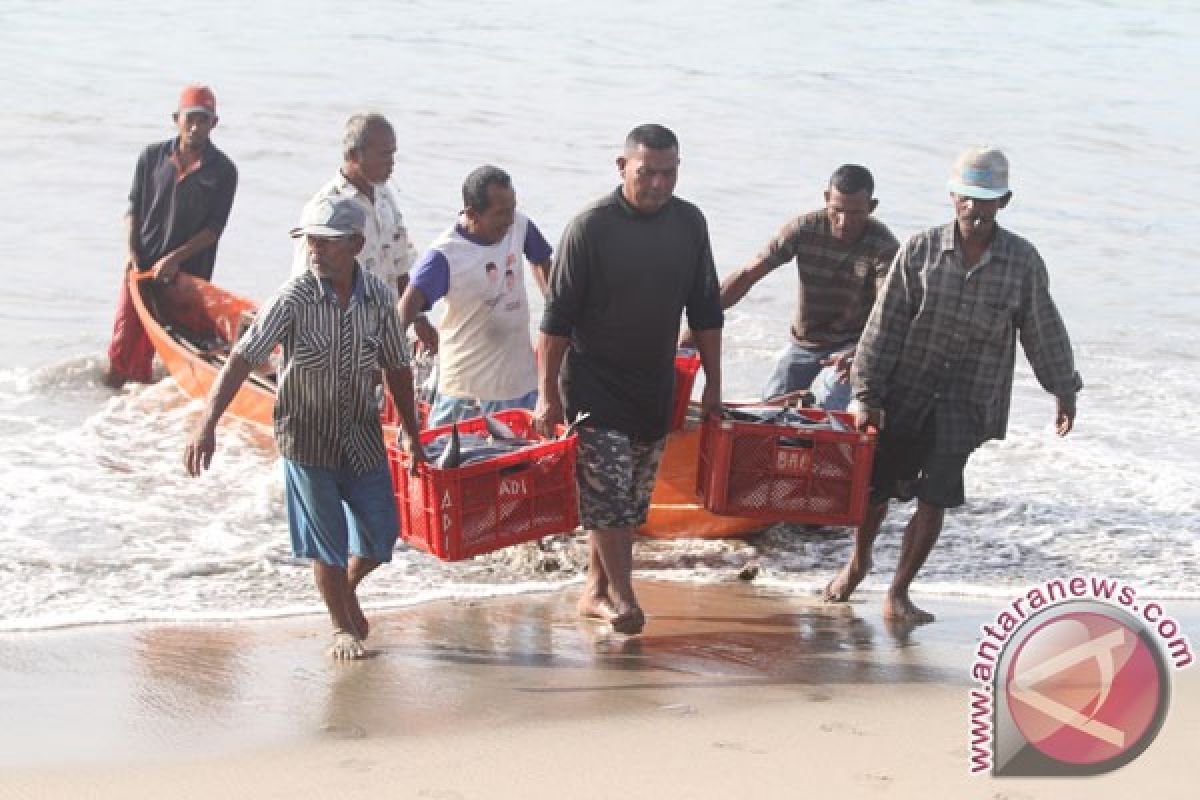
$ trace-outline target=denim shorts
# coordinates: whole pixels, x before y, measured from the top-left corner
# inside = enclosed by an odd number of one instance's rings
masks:
[[[346,567],[349,554],[376,562],[390,562],[399,529],[399,522],[393,485],[386,463],[360,476],[347,469],[336,470],[299,464],[284,458],[283,462],[288,520],[293,553],[297,557],[315,559],[329,565]]]
[[[484,413],[490,414],[502,410],[517,408],[532,410],[536,405],[538,394],[535,390],[519,397],[503,401],[479,401],[474,398],[463,398],[438,393],[430,413],[428,427],[437,427],[468,418],[479,416]]]
[[[801,346],[792,341],[780,355],[776,366],[763,391],[764,400],[802,389],[811,389],[817,405],[828,410],[846,410],[851,398],[851,388],[849,383],[838,382],[837,370],[833,367],[827,367],[821,364],[822,360],[853,347],[853,343],[825,348],[809,348]]]

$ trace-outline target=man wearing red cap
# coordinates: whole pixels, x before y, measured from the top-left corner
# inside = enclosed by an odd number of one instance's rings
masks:
[[[218,120],[214,94],[207,86],[191,85],[182,90],[177,110],[171,115],[179,136],[147,146],[139,158],[129,198],[130,204],[125,219],[127,252],[125,269],[153,271],[157,280],[169,283],[180,270],[207,280],[212,276],[218,241],[230,212],[237,183],[237,172],[233,162],[212,144],[209,137]],[[110,364],[103,383],[117,389],[128,381],[149,382],[154,350],[138,318],[124,279],[108,354]]]

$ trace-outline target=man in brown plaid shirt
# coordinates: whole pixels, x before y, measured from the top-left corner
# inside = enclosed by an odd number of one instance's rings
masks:
[[[811,387],[820,406],[831,409],[845,409],[850,400],[848,374],[855,347],[899,243],[887,227],[871,215],[878,205],[871,173],[863,166],[846,164],[834,171],[824,195],[825,208],[798,216],[783,226],[754,261],[730,275],[721,285],[721,308],[732,307],[758,282],[779,267],[794,259],[798,277],[797,304],[791,324],[789,344],[763,390],[764,400]],[[690,344],[686,334],[682,344]]]
[[[881,432],[872,475],[871,504],[856,537],[850,561],[824,590],[828,601],[845,601],[871,569],[872,546],[886,513],[889,497],[919,500],[906,528],[896,572],[883,604],[883,616],[915,623],[932,621],[934,616],[912,604],[908,589],[940,535],[945,509],[964,504],[963,470],[971,452],[987,440],[1004,438],[1009,410],[1017,337],[1041,385],[1057,399],[1056,430],[1063,437],[1072,429],[1081,379],[1076,371],[1068,334],[1048,290],[1048,272],[1037,250],[1028,241],[996,225],[995,216],[1010,200],[1007,158],[995,148],[973,148],[960,156],[948,185],[955,208],[955,222],[914,235],[899,252],[861,338],[851,376],[859,427],[876,426]]]

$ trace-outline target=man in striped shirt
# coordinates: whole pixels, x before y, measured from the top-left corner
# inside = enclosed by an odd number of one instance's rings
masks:
[[[399,524],[375,395],[377,370],[382,369],[400,412],[413,465],[424,459],[417,435],[412,379],[392,288],[357,264],[355,257],[363,245],[366,216],[358,204],[347,198],[329,198],[311,205],[293,236],[303,235],[312,254],[309,270],[289,280],[261,309],[216,381],[203,417],[184,454],[186,470],[195,477],[212,462],[217,421],[253,368],[266,362],[277,345],[283,345],[275,410],[275,435],[284,465],[289,527],[294,555],[313,559],[315,580],[334,625],[333,658],[362,658],[369,625],[357,600],[356,587],[379,564],[390,560]]]
[[[996,148],[973,148],[960,156],[948,185],[955,209],[955,222],[914,235],[899,252],[861,340],[851,374],[859,427],[874,426],[881,430],[872,477],[871,500],[864,523],[857,530],[851,559],[824,591],[828,601],[845,601],[870,570],[872,547],[886,513],[889,498],[918,499],[917,509],[907,525],[894,578],[883,603],[884,616],[916,624],[933,620],[933,615],[914,605],[908,589],[940,535],[945,509],[964,504],[963,470],[971,452],[987,440],[1004,438],[1008,419],[1016,347],[1018,337],[1040,385],[1056,398],[1056,432],[1063,437],[1072,429],[1076,411],[1076,393],[1082,388],[1067,331],[1049,292],[1047,269],[1033,244],[995,224],[996,214],[1010,202],[1007,158]]]
[[[792,338],[762,392],[765,400],[812,387],[819,404],[828,409],[845,409],[850,399],[848,375],[857,342],[899,243],[884,224],[871,216],[877,206],[872,174],[862,166],[846,164],[835,170],[824,194],[825,208],[802,215],[787,223],[751,263],[730,275],[721,285],[722,308],[732,307],[758,282],[785,262],[796,261],[798,284],[797,301],[790,331]]]

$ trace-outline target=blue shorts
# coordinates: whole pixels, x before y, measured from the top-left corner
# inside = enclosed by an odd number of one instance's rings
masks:
[[[535,390],[511,400],[480,402],[474,398],[464,398],[442,394],[438,394],[430,413],[428,428],[437,427],[468,418],[479,416],[483,413],[491,414],[497,411],[515,408],[532,410],[536,405],[538,394]]]
[[[390,562],[399,529],[399,523],[393,486],[387,464],[358,477],[348,469],[337,470],[303,465],[283,458],[288,520],[293,553],[297,557],[315,559],[333,566],[347,567],[349,554],[376,562]]]

